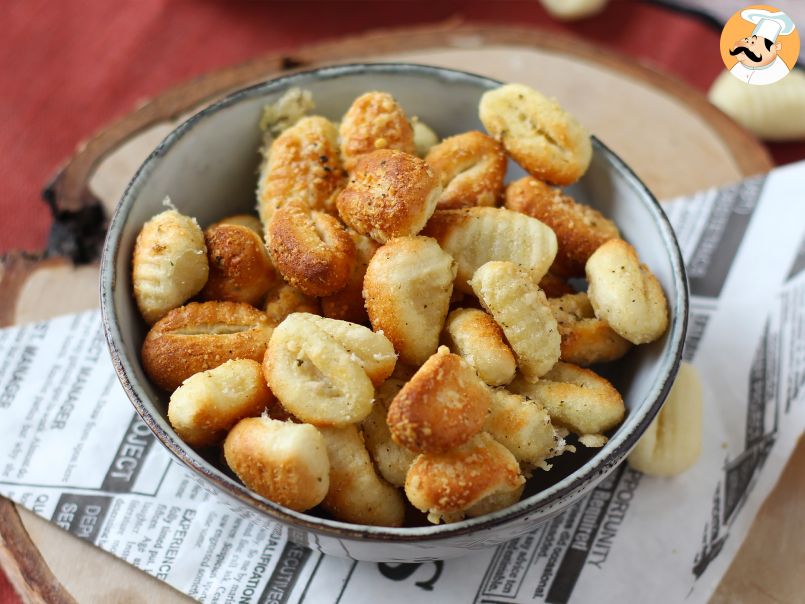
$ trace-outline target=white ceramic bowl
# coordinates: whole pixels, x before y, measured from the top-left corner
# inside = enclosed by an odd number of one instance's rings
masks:
[[[199,476],[202,483],[256,523],[282,523],[292,540],[325,553],[362,560],[411,562],[455,556],[474,549],[495,545],[530,531],[583,496],[622,461],[663,404],[678,368],[687,323],[688,297],[684,268],[674,233],[655,199],[633,172],[598,140],[593,140],[594,155],[588,172],[569,192],[613,218],[662,284],[670,305],[671,327],[660,341],[632,350],[609,377],[624,396],[628,416],[602,449],[563,455],[552,472],[536,474],[520,503],[495,513],[447,525],[392,529],[349,524],[293,511],[258,496],[236,481],[216,459],[206,459],[180,441],[167,420],[167,395],[153,386],[144,373],[138,353],[147,330],[132,297],[130,260],[136,235],[148,219],[164,209],[161,202],[168,194],[181,212],[196,217],[202,226],[233,213],[254,211],[260,137],[258,124],[263,106],[278,99],[291,86],[312,90],[317,113],[338,121],[356,96],[371,89],[391,92],[409,115],[417,115],[442,137],[481,127],[477,108],[481,94],[501,83],[481,76],[439,68],[402,64],[373,64],[331,67],[275,79],[231,94],[180,125],[156,148],[133,177],[114,213],[104,248],[101,275],[101,302],[106,335],[118,376],[134,406],[165,447]],[[509,180],[520,176],[523,171],[510,164]]]

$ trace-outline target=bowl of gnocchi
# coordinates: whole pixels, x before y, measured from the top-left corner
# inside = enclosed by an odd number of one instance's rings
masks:
[[[101,310],[112,359],[128,398],[158,439],[209,489],[255,523],[282,527],[291,540],[325,553],[372,561],[411,562],[456,556],[521,536],[581,499],[625,458],[658,413],[678,371],[687,321],[687,284],[679,248],[668,221],[651,193],[625,164],[556,101],[531,88],[453,70],[410,64],[368,64],[328,67],[278,78],[231,94],[183,122],[152,153],[131,180],[111,220],[101,268]]]

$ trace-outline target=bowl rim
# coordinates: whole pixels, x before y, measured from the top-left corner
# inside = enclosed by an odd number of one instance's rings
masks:
[[[143,162],[127,185],[111,217],[103,248],[100,273],[100,304],[104,331],[115,372],[134,408],[164,447],[202,480],[212,484],[217,490],[280,523],[338,539],[366,540],[378,542],[419,542],[445,539],[495,527],[533,513],[544,516],[580,497],[584,491],[614,469],[632,448],[660,409],[673,383],[681,360],[688,318],[689,296],[687,279],[681,252],[670,222],[653,194],[625,162],[595,136],[591,136],[594,152],[604,153],[610,164],[638,194],[657,226],[671,263],[673,281],[678,285],[670,308],[677,310],[672,315],[669,330],[670,354],[660,357],[659,379],[651,386],[641,413],[628,415],[623,426],[593,458],[555,484],[502,510],[458,522],[421,527],[395,528],[355,524],[322,518],[291,510],[262,497],[228,476],[185,445],[173,432],[166,420],[147,408],[157,406],[139,386],[139,382],[130,370],[113,297],[117,278],[116,259],[120,250],[123,228],[136,196],[162,157],[201,120],[243,100],[266,95],[311,80],[326,80],[354,74],[415,74],[444,82],[459,81],[470,82],[488,89],[504,84],[498,80],[464,71],[428,65],[391,63],[356,63],[322,67],[273,78],[232,92],[202,109],[172,130]]]

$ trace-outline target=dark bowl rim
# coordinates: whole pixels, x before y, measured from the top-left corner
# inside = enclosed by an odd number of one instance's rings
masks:
[[[580,497],[585,490],[614,469],[637,442],[661,407],[673,383],[681,360],[688,318],[689,293],[686,274],[681,252],[669,220],[651,191],[621,159],[596,137],[592,137],[594,151],[603,153],[609,162],[636,191],[650,212],[662,236],[665,250],[670,256],[674,281],[677,288],[668,336],[671,340],[670,355],[661,356],[660,379],[649,392],[651,403],[642,409],[642,417],[628,416],[626,421],[634,420],[627,431],[620,430],[599,453],[575,471],[550,487],[509,507],[494,513],[453,523],[423,527],[395,528],[358,525],[321,518],[287,509],[254,493],[207,462],[164,427],[147,407],[156,405],[133,382],[125,366],[127,357],[117,322],[114,293],[117,274],[115,260],[120,248],[122,230],[136,194],[159,159],[199,121],[245,99],[275,92],[311,78],[322,80],[357,73],[412,73],[444,81],[470,81],[487,88],[502,85],[501,81],[464,71],[412,63],[354,63],[317,68],[275,78],[237,90],[202,109],[172,130],[149,155],[131,179],[115,208],[103,247],[100,276],[100,299],[103,327],[115,372],[134,408],[162,444],[189,469],[225,494],[285,525],[340,539],[347,539],[405,543],[440,540],[494,527],[533,513],[544,516]]]

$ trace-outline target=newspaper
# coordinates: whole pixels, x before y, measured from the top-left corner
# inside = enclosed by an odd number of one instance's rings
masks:
[[[772,490],[805,425],[805,206],[801,198],[805,162],[736,185],[664,203],[678,234],[690,275],[692,307],[685,357],[699,369],[705,396],[704,441],[701,459],[691,470],[671,480],[643,476],[624,463],[585,498],[534,531],[511,542],[458,559],[417,564],[374,564],[326,556],[294,544],[279,525],[268,531],[245,519],[200,485],[193,474],[171,458],[135,414],[117,380],[108,357],[98,310],[0,331],[0,493],[71,532],[205,603],[289,602],[365,602],[408,603],[426,598],[441,602],[587,602],[606,592],[608,601],[707,601],[734,557],[766,495]]]

